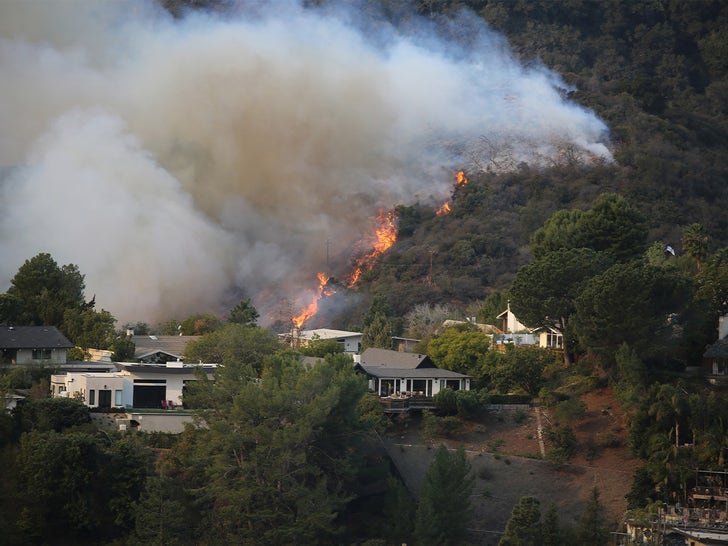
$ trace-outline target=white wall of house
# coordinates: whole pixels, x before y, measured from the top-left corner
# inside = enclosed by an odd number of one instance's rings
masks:
[[[16,364],[65,364],[67,360],[67,349],[54,348],[50,349],[18,349],[16,354],[15,361]]]
[[[80,398],[88,407],[99,407],[104,397],[108,397],[108,407],[123,407],[131,405],[131,391],[124,377],[117,373],[69,372],[70,373],[53,375],[51,379],[51,395],[57,397]]]
[[[538,343],[539,347],[545,348],[558,349],[563,349],[563,335],[557,332],[552,331],[547,329],[539,332],[538,337]]]
[[[393,393],[411,392],[420,393],[425,396],[434,396],[446,388],[455,388],[458,390],[470,390],[470,378],[464,378],[443,379],[425,378],[420,378],[416,379],[408,378],[374,378],[369,380],[369,387],[380,396],[387,396]],[[447,384],[452,381],[455,384]]]
[[[133,385],[134,380],[143,380],[147,379],[152,380],[165,379],[166,391],[166,400],[172,401],[176,405],[182,405],[183,390],[185,381],[192,381],[197,379],[192,369],[185,373],[175,373],[165,374],[159,370],[141,371],[130,372],[125,370],[121,372],[129,381],[130,385]],[[169,362],[166,367],[173,368],[182,368],[183,363]]]

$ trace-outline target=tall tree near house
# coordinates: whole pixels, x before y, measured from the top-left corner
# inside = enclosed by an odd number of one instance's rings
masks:
[[[559,249],[546,254],[523,267],[517,272],[511,287],[512,300],[511,304],[513,311],[520,321],[532,327],[541,326],[553,328],[564,336],[564,361],[567,366],[571,364],[573,342],[571,320],[576,311],[575,301],[588,280],[607,269],[612,262],[606,255],[587,248]]]
[[[201,529],[211,542],[225,544],[318,544],[335,543],[340,529],[335,518],[352,496],[348,485],[356,473],[360,451],[355,448],[358,439],[364,437],[358,403],[366,391],[366,382],[354,372],[349,356],[330,355],[325,362],[309,369],[301,366],[294,354],[269,357],[258,381],[245,373],[243,365],[226,364],[227,371],[208,387],[217,406],[206,408],[199,413],[208,425],[206,430],[195,432],[195,446],[187,453],[188,461],[185,465],[200,469],[202,475],[189,474],[189,489],[194,490],[205,514]]]
[[[486,356],[491,344],[490,337],[478,330],[454,328],[447,328],[440,334],[432,338],[427,346],[427,353],[433,360],[438,367],[473,376],[479,378]]]
[[[64,332],[78,347],[85,348],[108,349],[112,347],[116,338],[114,327],[116,320],[107,310],[98,311],[91,309],[67,309],[64,313]]]
[[[623,197],[613,192],[599,195],[590,209],[584,212],[577,222],[578,230],[577,245],[606,253],[618,262],[628,261],[641,256],[647,248],[647,226],[644,216]]]
[[[578,223],[584,212],[579,209],[564,209],[556,212],[547,219],[543,226],[534,232],[530,240],[530,248],[532,255],[536,258],[541,258],[547,253],[567,248],[573,248],[580,238],[577,236],[578,230]]]
[[[59,266],[49,253],[41,253],[23,263],[11,281],[11,285],[5,294],[0,295],[0,322],[15,325],[51,325],[63,329],[65,310],[77,310],[81,311],[94,308],[94,300],[87,303],[84,298],[84,278],[75,264]]]
[[[441,445],[436,451],[434,459],[425,476],[416,512],[414,536],[417,544],[424,546],[458,546],[467,542],[467,529],[472,515],[470,497],[474,484],[471,467],[462,447],[451,453],[445,446]]]
[[[648,356],[648,352],[660,348],[661,337],[669,332],[670,324],[669,315],[680,313],[688,302],[693,291],[690,280],[683,276],[666,270],[647,265],[639,261],[620,263],[588,280],[574,302],[577,316],[575,323],[577,335],[582,346],[613,361],[614,354],[621,344],[627,343],[641,356]]]
[[[242,363],[253,368],[256,375],[262,370],[265,357],[273,354],[282,348],[276,336],[269,331],[261,328],[253,328],[240,324],[231,323],[223,325],[220,329],[204,335],[199,339],[189,343],[184,356],[186,360],[223,364],[228,367],[224,370],[237,369]]]
[[[594,202],[591,208],[585,211],[574,209],[566,209],[555,212],[532,236],[530,242],[531,251],[536,258],[540,258],[553,251],[572,248],[586,248],[605,253],[617,262],[628,261],[641,255],[646,249],[647,231],[644,216],[619,194],[606,193],[600,195]]]
[[[362,335],[362,350],[371,347],[386,349],[392,349],[392,330],[391,323],[384,314],[380,312],[375,314],[364,328]]]

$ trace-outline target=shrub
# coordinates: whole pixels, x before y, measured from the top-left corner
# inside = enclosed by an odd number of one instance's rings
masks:
[[[527,412],[522,409],[519,409],[514,412],[513,417],[513,421],[517,424],[522,424],[528,417],[528,416]]]
[[[458,412],[458,399],[456,391],[449,389],[443,389],[434,396],[433,400],[439,413],[443,415],[453,415]]]
[[[557,420],[560,421],[573,422],[583,417],[586,412],[586,404],[577,398],[571,398],[557,403],[554,409],[554,413]]]
[[[576,452],[577,444],[576,437],[572,428],[566,425],[562,426],[549,427],[544,430],[547,438],[556,449],[563,451],[563,454],[568,458]]]
[[[482,407],[479,399],[477,393],[470,391],[455,391],[455,396],[457,411],[459,416],[465,419],[473,417],[480,413]]]

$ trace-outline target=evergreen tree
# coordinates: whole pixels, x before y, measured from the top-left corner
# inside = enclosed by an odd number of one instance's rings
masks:
[[[505,531],[497,546],[541,546],[542,542],[540,503],[535,497],[525,496],[520,499],[513,509],[510,517],[506,525]]]
[[[228,319],[229,322],[253,326],[255,325],[259,317],[259,314],[249,298],[238,303],[230,312]]]
[[[84,310],[93,308],[94,301],[86,303],[84,299],[84,278],[75,264],[69,264],[59,267],[50,254],[42,253],[25,261],[11,281],[11,285],[5,294],[0,295],[0,322],[15,325],[52,325],[63,329],[64,315],[66,310]]]
[[[383,313],[379,312],[374,315],[368,325],[364,328],[361,342],[362,350],[371,347],[386,349],[391,349],[392,345],[392,330],[391,323]]]
[[[470,471],[471,467],[462,447],[452,453],[442,444],[436,451],[434,459],[426,473],[415,517],[415,537],[417,545],[428,546],[459,546],[467,542],[467,530],[471,517],[470,495],[474,486],[474,480]]]
[[[580,544],[587,544],[591,546],[606,546],[609,541],[609,533],[605,525],[604,518],[604,508],[600,500],[600,496],[598,488],[594,487],[591,491],[589,499],[586,505],[585,510],[580,520],[577,532]]]
[[[560,527],[558,513],[558,509],[556,505],[552,503],[543,518],[541,529],[542,546],[564,546],[565,542],[565,538]]]

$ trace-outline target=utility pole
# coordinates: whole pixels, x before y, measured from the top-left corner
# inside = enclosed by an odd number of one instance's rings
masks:
[[[432,286],[433,282],[433,276],[432,278],[433,270],[433,256],[435,252],[433,249],[429,249],[430,260],[429,263],[429,271],[427,279],[427,282],[428,286]]]

